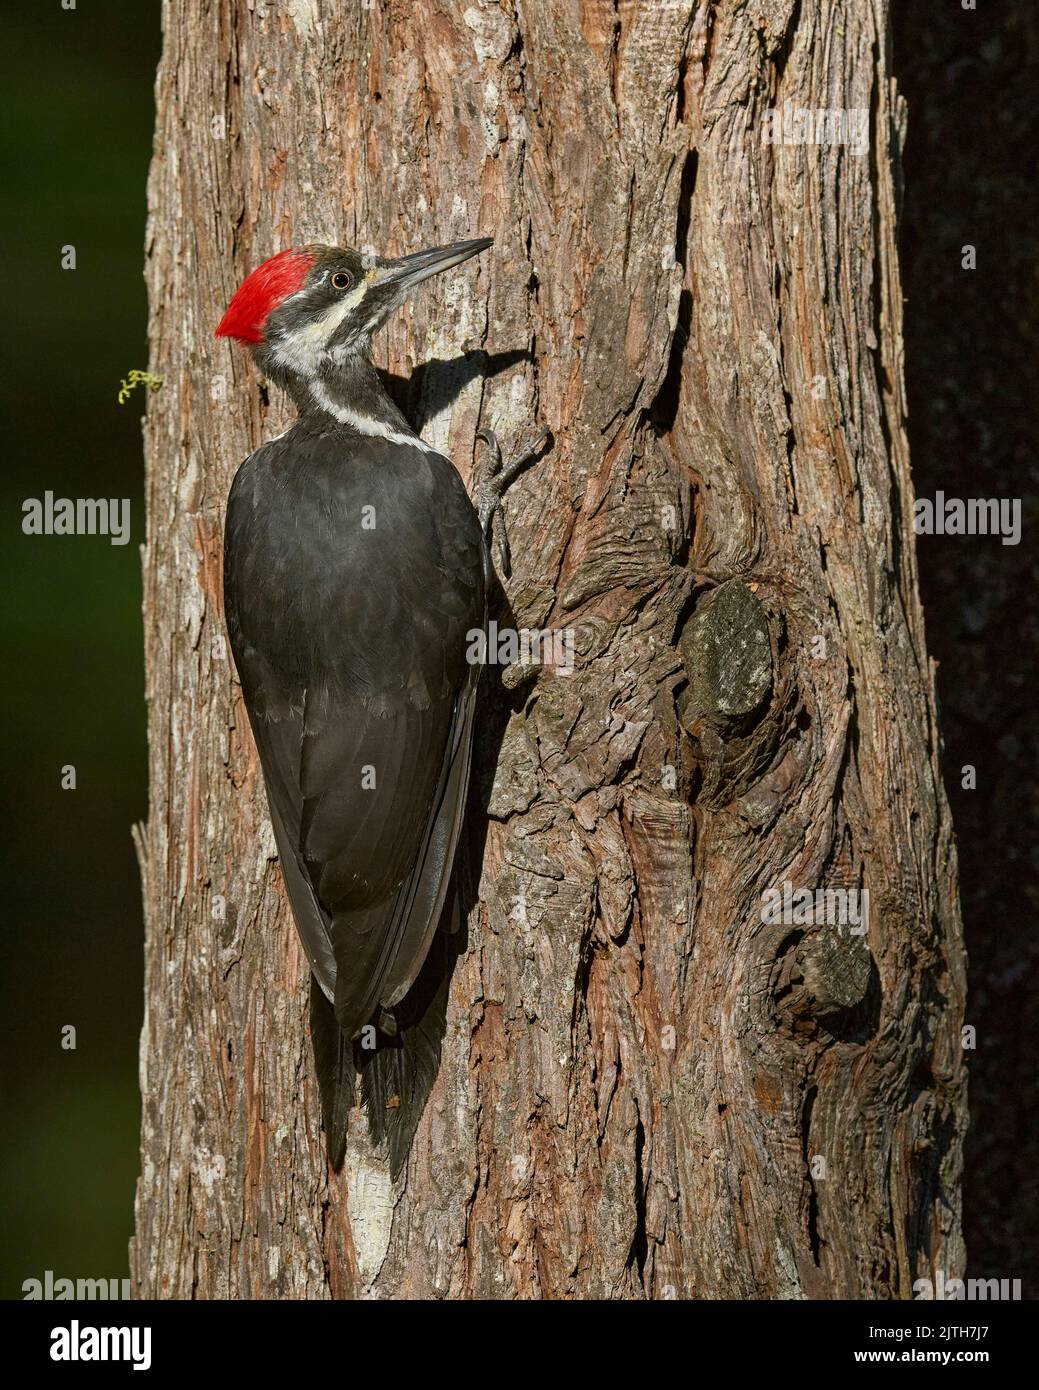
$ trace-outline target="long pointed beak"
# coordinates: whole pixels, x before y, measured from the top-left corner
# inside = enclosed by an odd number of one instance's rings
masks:
[[[478,238],[429,249],[387,262],[381,268],[379,278],[383,283],[396,283],[403,289],[410,289],[436,273],[449,269],[493,245],[493,238]]]

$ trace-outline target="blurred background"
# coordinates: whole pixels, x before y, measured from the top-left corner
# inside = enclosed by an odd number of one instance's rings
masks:
[[[146,364],[146,306],[142,275],[146,177],[152,137],[152,82],[160,46],[158,0],[127,9],[113,0],[92,0],[68,11],[56,1],[8,9],[0,143],[5,174],[5,424],[0,591],[7,669],[5,943],[0,1009],[4,1037],[0,1073],[0,1297],[19,1297],[28,1277],[125,1277],[137,1164],[137,1048],[142,1006],[141,894],[129,831],[147,804],[138,546],[144,538],[139,387],[125,406],[116,404],[121,378]],[[1027,1297],[1039,1288],[1039,1137],[1035,1053],[1039,972],[1035,713],[1037,460],[1034,367],[1039,351],[1039,192],[1034,174],[1038,31],[1026,6],[992,3],[974,12],[902,0],[894,5],[896,74],[910,107],[902,243],[911,442],[917,495],[1022,497],[1025,539],[1013,549],[992,538],[920,538],[918,547],[931,652],[938,661],[948,788],[958,832],[963,906],[971,964],[968,1021],[978,1029],[978,1050],[969,1057],[973,1127],[968,1141],[964,1207],[971,1276],[1022,1277]],[[117,548],[104,537],[32,537],[21,534],[22,502],[49,489],[57,496],[131,498],[132,543]],[[978,270],[962,271],[960,247],[977,246]],[[61,768],[75,765],[77,790],[61,790]],[[977,767],[977,790],[961,788],[963,765]],[[76,270],[59,268],[65,245],[76,247]],[[77,1049],[62,1050],[62,1028],[77,1029]]]
[[[967,1023],[977,1028],[977,1050],[969,1055],[971,1128],[967,1138],[963,1201],[970,1276],[1022,1278],[1025,1297],[1039,1297],[1039,1081],[1035,1059],[1039,1044],[1039,800],[1036,679],[1039,650],[1039,422],[1035,365],[1039,351],[1039,184],[1037,176],[1039,37],[1034,6],[1003,0],[967,12],[960,7],[894,0],[894,70],[909,107],[901,252],[911,455],[916,496],[1022,499],[1022,540],[1004,547],[998,537],[919,537],[917,547],[930,653],[937,661],[945,778],[957,833],[962,906],[969,957]],[[965,245],[976,246],[977,270],[960,268]],[[978,770],[975,791],[961,786],[966,764]]]
[[[139,1118],[136,1057],[142,1013],[142,924],[140,890],[129,827],[147,810],[139,546],[144,537],[140,387],[125,405],[116,404],[121,378],[147,365],[146,300],[142,276],[146,179],[153,129],[152,82],[160,48],[159,0],[134,6],[80,1],[75,11],[37,2],[6,7],[0,158],[4,173],[4,432],[0,598],[5,658],[4,954],[0,1002],[2,1026],[0,1160],[0,1297],[21,1297],[23,1280],[44,1275],[117,1278],[127,1275]],[[21,532],[22,502],[50,489],[56,497],[131,498],[132,534],[129,544],[114,547],[105,536],[26,536]],[[62,1050],[61,1029],[69,1023],[77,1029],[76,1050]],[[61,247],[75,246],[76,270],[61,270]],[[76,790],[61,790],[61,767],[76,769]]]

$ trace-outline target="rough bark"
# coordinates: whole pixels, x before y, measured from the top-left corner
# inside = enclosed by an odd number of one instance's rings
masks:
[[[184,1297],[907,1297],[920,1274],[963,1271],[958,1188],[965,1109],[959,1032],[964,990],[954,845],[939,772],[939,740],[916,576],[902,378],[895,205],[904,115],[891,74],[886,0],[760,0],[760,4],[550,0],[388,0],[337,5],[215,2],[166,8],[147,250],[157,394],[147,420],[149,527],[144,573],[152,782],[149,822],[139,835],[147,919],[143,1156],[132,1264],[139,1294]],[[497,238],[491,257],[420,297],[378,344],[413,420],[469,474],[480,424],[515,442],[548,424],[556,445],[506,502],[514,571],[504,588],[515,625],[576,629],[576,672],[525,671],[486,685],[462,882],[467,922],[456,943],[443,1062],[406,1171],[396,1186],[355,1125],[342,1177],[326,1171],[307,1034],[305,968],[284,901],[249,729],[224,643],[220,595],[221,512],[234,468],[289,412],[211,330],[236,283],[257,260],[293,242],[336,240],[398,252],[481,233]],[[783,885],[869,889],[869,934],[762,922],[762,892]],[[867,108],[870,151],[765,143],[765,113],[789,100],[804,108]]]

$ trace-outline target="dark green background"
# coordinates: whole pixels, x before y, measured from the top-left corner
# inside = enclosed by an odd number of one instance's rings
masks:
[[[138,543],[143,539],[140,391],[124,407],[115,403],[121,377],[147,361],[142,270],[146,178],[153,123],[152,82],[159,49],[159,4],[85,0],[67,13],[57,0],[25,1],[5,14],[2,117],[4,325],[1,601],[6,655],[5,951],[0,1013],[3,1022],[0,1295],[20,1296],[22,1280],[36,1276],[120,1277],[125,1274],[137,1161],[137,1046],[141,1017],[142,913],[129,827],[146,809]],[[979,1029],[979,1049],[970,1059],[973,1126],[966,1153],[965,1218],[972,1276],[1022,1277],[1026,1295],[1037,1293],[1039,1135],[1035,1057],[1038,954],[1036,846],[1036,524],[1039,195],[1036,178],[1038,32],[1028,6],[984,0],[973,15],[955,3],[895,2],[895,69],[910,106],[902,244],[913,465],[918,496],[1023,496],[1026,534],[1016,549],[989,538],[921,538],[918,546],[931,650],[938,659],[948,783],[959,835],[963,905],[972,964],[968,1020]],[[132,544],[119,549],[100,537],[24,537],[20,503],[49,489],[58,495],[133,499]],[[978,246],[979,270],[962,272],[959,247]],[[978,790],[961,790],[959,768],[977,765]],[[60,767],[76,766],[78,790],[60,791]],[[61,1027],[78,1028],[78,1050],[61,1051]],[[77,270],[60,270],[60,247],[76,246]]]
[[[0,988],[2,1155],[0,1295],[21,1296],[21,1282],[47,1269],[75,1278],[126,1275],[139,1118],[136,1060],[142,1009],[142,933],[139,884],[129,828],[147,809],[139,546],[144,537],[140,390],[123,406],[116,404],[121,377],[147,365],[146,301],[142,275],[146,176],[153,130],[152,83],[160,46],[159,5],[80,1],[75,11],[63,11],[58,0],[25,1],[4,11],[2,109],[4,432],[0,590],[5,659],[4,971]],[[102,536],[24,536],[21,503],[49,489],[57,496],[132,498],[132,539],[120,548]],[[77,790],[61,791],[60,768],[75,765]],[[75,245],[77,269],[60,269],[61,247]],[[61,1028],[77,1028],[77,1050],[61,1050]]]

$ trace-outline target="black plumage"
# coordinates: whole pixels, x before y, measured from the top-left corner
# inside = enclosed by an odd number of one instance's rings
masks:
[[[421,445],[365,436],[327,416],[303,417],[285,436],[261,448],[241,466],[230,492],[225,531],[225,606],[229,636],[262,766],[286,887],[318,988],[312,992],[311,1020],[329,1150],[334,1164],[341,1162],[354,1067],[371,1073],[364,1084],[373,1138],[418,1119],[399,1092],[401,1059],[408,1048],[416,1051],[415,1066],[437,1066],[433,1040],[421,1037],[421,1020],[394,1017],[423,965],[444,904],[466,799],[478,667],[466,661],[470,633],[485,624],[486,552],[476,513],[451,462]],[[397,1114],[372,1113],[374,1101]],[[362,1046],[373,1035],[380,1045],[373,1051]]]

